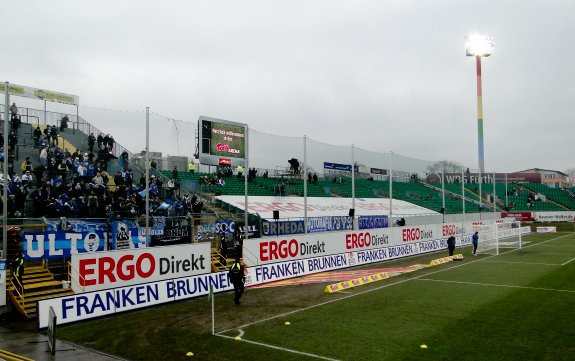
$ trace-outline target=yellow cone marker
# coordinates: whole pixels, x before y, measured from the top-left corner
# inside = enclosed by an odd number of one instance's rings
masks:
[[[291,324],[288,320],[287,322],[286,320],[285,325],[290,325]]]
[[[185,355],[188,356],[193,356],[193,352],[189,352]]]
[[[429,348],[428,347],[427,345],[423,344],[420,346],[420,348],[425,349]]]
[[[239,335],[234,338],[236,340],[241,340],[241,338]]]

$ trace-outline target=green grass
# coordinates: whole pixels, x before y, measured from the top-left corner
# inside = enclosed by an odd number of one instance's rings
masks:
[[[465,260],[432,267],[337,294],[324,294],[324,284],[246,290],[241,306],[235,306],[229,293],[215,296],[216,331],[221,337],[211,335],[210,304],[205,298],[163,306],[58,328],[60,338],[133,360],[314,360],[316,355],[326,359],[349,360],[573,360],[575,353],[575,259],[575,233],[558,233],[554,234],[535,234],[525,237],[529,242],[525,248],[493,257],[487,256],[469,257],[469,249],[463,250]],[[445,256],[446,251],[434,254],[373,265],[369,268],[426,263],[431,259]],[[241,341],[232,339],[240,333],[244,333]],[[184,355],[190,351],[194,353],[193,359]],[[426,343],[427,349],[419,348]]]

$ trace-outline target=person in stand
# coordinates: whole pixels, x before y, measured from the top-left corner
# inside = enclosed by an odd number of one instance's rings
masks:
[[[33,136],[35,147],[39,147],[40,143],[40,139],[42,135],[42,132],[39,126],[36,127],[33,132]]]
[[[53,125],[50,130],[50,134],[52,145],[58,145],[58,130],[56,127],[56,125]]]
[[[472,238],[473,251],[473,255],[476,256],[477,249],[479,237],[477,230],[473,235]]]
[[[195,163],[193,161],[189,163],[188,164],[188,169],[189,173],[195,173],[196,167]]]
[[[89,137],[88,138],[88,144],[89,152],[92,153],[94,148],[94,146],[96,142],[96,138],[93,133],[90,133]]]
[[[18,138],[15,132],[13,131],[9,133],[8,138],[8,144],[9,146],[8,151],[14,151],[16,146],[18,143]]]
[[[68,115],[64,115],[61,120],[60,123],[60,132],[63,132],[68,126],[69,119]]]
[[[125,149],[121,154],[120,157],[120,168],[123,170],[127,169],[128,167],[129,154],[128,153]]]
[[[11,116],[11,120],[18,118],[18,112],[19,112],[18,108],[14,102],[11,106],[10,109]]]
[[[225,261],[227,257],[227,249],[228,245],[227,244],[227,236],[225,233],[220,236],[220,252],[223,258],[222,263],[226,264],[225,263]]]
[[[97,137],[96,139],[97,141],[98,150],[102,148],[104,142],[104,138],[102,134],[100,133]]]
[[[13,281],[14,286],[22,293],[23,293],[23,286],[24,264],[24,254],[20,253],[13,261],[11,265],[12,273],[13,271],[13,276],[17,281],[15,282]]]
[[[240,299],[244,291],[245,276],[244,273],[244,266],[241,258],[237,256],[235,262],[231,266],[228,273],[228,276],[232,283],[234,287],[234,300],[235,304],[240,304]]]
[[[449,256],[453,256],[454,251],[455,247],[456,240],[454,236],[450,236],[447,240],[448,249],[449,253]]]

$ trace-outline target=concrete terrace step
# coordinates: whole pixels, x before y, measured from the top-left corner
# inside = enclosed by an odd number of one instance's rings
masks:
[[[26,294],[23,303],[20,297],[16,297],[19,303],[25,307],[31,306],[35,306],[36,302],[42,300],[74,294],[74,292],[70,289],[55,289],[50,293],[46,293],[42,295],[32,296]]]
[[[45,288],[50,287],[61,286],[62,282],[60,281],[52,280],[50,281],[38,282],[36,283],[24,284],[24,290],[35,289]]]

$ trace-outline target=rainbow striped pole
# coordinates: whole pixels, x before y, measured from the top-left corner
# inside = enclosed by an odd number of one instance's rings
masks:
[[[480,185],[481,183],[481,177],[484,172],[484,148],[483,125],[483,117],[482,94],[482,88],[481,65],[481,56],[477,54],[476,59],[477,93],[477,103],[478,125],[478,156]]]
[[[482,176],[484,172],[484,151],[483,128],[483,117],[482,94],[481,67],[481,57],[486,57],[491,55],[493,48],[493,41],[491,37],[476,34],[472,34],[466,37],[466,55],[476,57],[477,95],[478,129],[478,146],[479,180],[479,200],[480,214],[481,216],[482,200]]]

